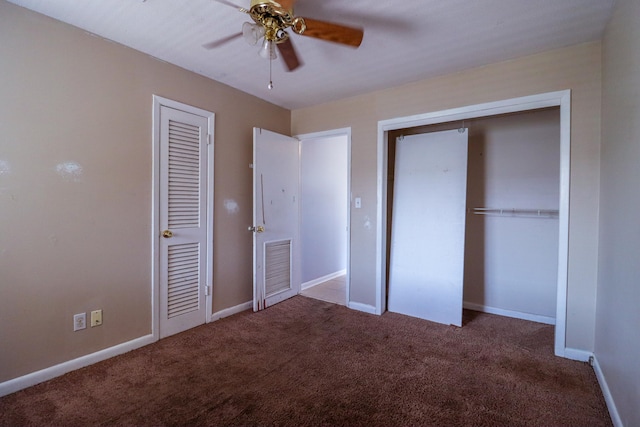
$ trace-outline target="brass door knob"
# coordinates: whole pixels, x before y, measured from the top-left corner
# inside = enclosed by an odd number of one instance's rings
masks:
[[[165,238],[169,238],[173,237],[173,235],[172,231],[168,230],[164,230],[162,234],[163,237]]]

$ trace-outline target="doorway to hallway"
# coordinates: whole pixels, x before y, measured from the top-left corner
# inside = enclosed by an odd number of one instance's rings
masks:
[[[340,305],[347,305],[346,296],[346,274],[315,285],[302,290],[300,294],[304,296]]]

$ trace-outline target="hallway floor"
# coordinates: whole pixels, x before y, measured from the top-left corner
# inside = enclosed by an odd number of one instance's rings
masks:
[[[301,295],[312,298],[324,301],[346,306],[346,274],[338,277],[308,288],[300,292]]]

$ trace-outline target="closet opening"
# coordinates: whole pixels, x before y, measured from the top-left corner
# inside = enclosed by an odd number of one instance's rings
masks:
[[[555,325],[558,265],[560,162],[560,111],[557,106],[537,110],[499,115],[395,130],[388,132],[387,193],[387,242],[391,242],[386,258],[386,295],[389,296],[391,261],[394,245],[401,244],[394,239],[394,202],[399,206],[406,206],[395,199],[396,177],[408,172],[396,170],[396,146],[404,137],[467,128],[468,134],[464,252],[463,307],[467,309]]]

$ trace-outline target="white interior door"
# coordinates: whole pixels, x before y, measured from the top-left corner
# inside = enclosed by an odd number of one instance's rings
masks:
[[[399,138],[396,146],[389,282],[388,310],[441,323],[461,326],[462,318],[464,250],[466,198],[468,131],[462,132],[457,130],[422,134]]]
[[[258,311],[298,294],[300,289],[299,266],[299,140],[262,129],[254,128],[253,189],[254,213],[253,233],[254,253],[254,311]]]
[[[208,202],[207,195],[209,118],[167,107],[160,106],[160,181],[159,185],[160,201],[159,221],[160,279],[160,338],[165,337],[202,324],[206,321],[205,294],[207,290],[207,254],[208,250],[207,233],[209,224],[207,212]]]

